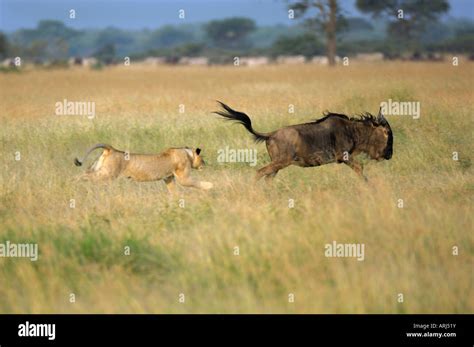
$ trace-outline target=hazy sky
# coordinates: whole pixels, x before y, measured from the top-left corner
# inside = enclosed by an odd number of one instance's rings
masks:
[[[61,20],[69,26],[76,28],[101,28],[112,26],[127,29],[157,28],[165,24],[175,24],[184,23],[178,17],[178,9],[184,9],[186,16],[185,22],[190,23],[200,22],[234,16],[243,16],[252,18],[260,25],[277,24],[275,23],[291,24],[287,17],[287,7],[288,1],[280,0],[134,0],[0,0],[0,29],[9,32],[21,28],[34,28],[40,19],[54,19]],[[466,17],[474,20],[474,0],[450,0],[451,8],[449,15],[453,17]],[[355,0],[340,0],[347,15],[360,15],[354,6]],[[76,9],[76,20],[69,19],[69,9]]]

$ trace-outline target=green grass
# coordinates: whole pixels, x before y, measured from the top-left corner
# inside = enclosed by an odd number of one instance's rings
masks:
[[[270,67],[237,71],[231,68],[165,68],[150,70],[105,69],[101,71],[28,71],[0,76],[2,88],[0,179],[0,242],[38,242],[40,260],[0,258],[0,312],[50,313],[55,312],[128,312],[181,313],[188,312],[389,313],[464,313],[473,311],[473,244],[472,91],[473,65],[465,65],[456,70],[449,66],[392,63],[384,65],[329,69],[317,67]],[[421,102],[422,118],[388,116],[395,136],[393,160],[366,164],[367,185],[343,164],[309,169],[290,167],[280,172],[272,185],[252,184],[255,170],[269,161],[264,144],[255,144],[243,127],[220,121],[209,113],[217,108],[212,100],[220,99],[251,116],[257,131],[271,131],[278,127],[318,118],[322,111],[357,113],[378,110],[378,104],[388,98]],[[120,149],[148,153],[183,145],[201,147],[208,167],[193,175],[216,185],[209,193],[181,188],[177,196],[169,196],[162,182],[138,183],[122,180],[106,183],[75,182],[74,177],[85,169],[73,166],[74,157],[83,155],[88,147],[99,142],[109,143]],[[54,116],[54,102],[64,99],[96,101],[97,118]],[[258,165],[253,168],[244,163],[217,163],[217,150],[225,147],[258,149]],[[332,242],[365,243],[365,260],[324,257],[324,245]],[[178,104],[186,104],[186,114],[178,114]],[[397,303],[397,293],[404,293],[405,303]],[[295,114],[287,114],[289,103],[295,104]],[[184,304],[177,302],[180,292],[187,296]],[[459,247],[459,256],[452,256],[452,246]],[[459,152],[459,161],[452,160],[452,151]],[[288,303],[288,294],[295,294],[295,303]],[[76,303],[69,302],[70,293],[76,294]],[[397,208],[398,199],[403,199],[405,208]],[[21,152],[21,161],[14,160],[16,151]],[[75,199],[76,208],[69,208],[70,199]],[[288,208],[289,199],[294,199],[295,208]],[[125,247],[130,247],[131,255],[124,255]],[[234,255],[234,247],[239,247],[240,256]]]

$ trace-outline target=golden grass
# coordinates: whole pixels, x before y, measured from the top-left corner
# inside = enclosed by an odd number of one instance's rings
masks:
[[[212,67],[111,68],[101,71],[78,70],[31,71],[0,75],[1,90],[0,215],[0,241],[39,243],[40,260],[0,258],[0,312],[52,313],[56,312],[93,313],[245,312],[332,313],[458,313],[474,311],[473,274],[474,245],[473,238],[472,102],[474,65],[388,63],[333,68],[310,66],[273,66],[258,68]],[[258,131],[265,131],[319,117],[326,110],[344,113],[377,112],[379,103],[388,99],[421,102],[422,118],[388,117],[395,135],[393,160],[366,165],[367,185],[343,164],[310,169],[291,167],[280,172],[272,186],[251,183],[256,170],[243,163],[217,164],[217,150],[224,147],[258,149],[258,168],[269,161],[264,144],[254,144],[243,127],[223,122],[209,112],[217,109],[214,99],[221,100],[250,115]],[[82,155],[89,146],[100,141],[132,152],[158,152],[170,146],[201,146],[208,165],[206,170],[192,174],[215,183],[215,189],[209,192],[181,189],[178,196],[169,197],[162,182],[137,184],[123,180],[97,185],[73,180],[84,169],[73,166],[73,157]],[[97,117],[92,121],[83,116],[54,116],[56,101],[95,101]],[[365,243],[365,260],[324,257],[324,244],[333,242]],[[131,256],[123,255],[124,246],[131,246]],[[459,246],[459,256],[452,256],[452,246]],[[178,303],[179,293],[185,293],[186,303]],[[295,104],[295,114],[288,113],[288,104]],[[76,294],[76,303],[69,303],[69,293]],[[404,293],[404,303],[397,302],[397,293]],[[459,152],[459,161],[452,160],[452,151]],[[295,208],[288,208],[288,199],[295,199]],[[295,303],[288,303],[289,292],[295,295]],[[76,209],[69,208],[70,199],[76,199]],[[398,199],[404,199],[404,209],[397,208]],[[16,151],[21,152],[21,161],[13,160]],[[185,105],[185,114],[179,114],[179,104]],[[185,199],[185,208],[180,208],[178,199]],[[241,255],[233,255],[236,245]]]

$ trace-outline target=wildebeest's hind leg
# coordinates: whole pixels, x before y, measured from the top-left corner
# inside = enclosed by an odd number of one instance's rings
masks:
[[[272,182],[274,177],[276,176],[277,172],[273,172],[275,173],[272,173],[268,175],[267,175],[264,177],[266,182],[272,183],[270,182]]]
[[[260,180],[264,176],[269,179],[273,178],[278,172],[280,170],[290,165],[291,164],[290,162],[276,161],[277,162],[272,162],[258,170],[256,175],[255,180],[256,181]]]
[[[359,162],[354,160],[352,161],[344,161],[344,163],[350,167],[352,169],[367,182],[368,180],[366,176],[364,175],[363,170],[363,164]]]
[[[266,141],[267,150],[271,160],[270,164],[267,165],[258,170],[255,178],[255,182],[259,181],[263,176],[267,182],[271,182],[278,172],[280,170],[290,165],[291,165],[291,159],[293,156],[291,148],[285,147],[282,149],[272,137]]]
[[[280,170],[292,164],[286,160],[280,160],[280,150],[274,140],[270,138],[266,143],[267,150],[271,160],[271,163],[265,166],[258,170],[255,179],[255,183],[263,177],[265,177],[266,182],[271,182],[278,172]]]

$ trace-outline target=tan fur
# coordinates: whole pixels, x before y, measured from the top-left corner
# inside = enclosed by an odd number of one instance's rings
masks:
[[[81,178],[92,180],[100,180],[115,179],[121,177],[125,177],[140,182],[164,180],[170,193],[175,190],[175,180],[181,185],[187,187],[192,187],[202,189],[210,189],[214,186],[211,182],[198,181],[190,177],[191,169],[202,169],[204,162],[200,154],[196,153],[196,149],[184,148],[170,148],[159,154],[129,154],[125,152],[117,150],[106,144],[101,155],[91,166]]]

